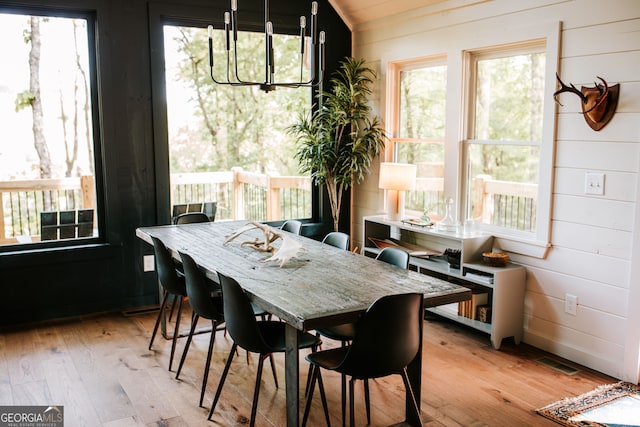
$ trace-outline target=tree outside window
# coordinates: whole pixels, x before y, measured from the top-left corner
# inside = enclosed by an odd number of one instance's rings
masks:
[[[65,17],[8,13],[0,13],[0,56],[12,59],[0,69],[0,120],[4,134],[0,140],[0,245],[34,243],[50,240],[70,242],[97,236],[96,190],[94,175],[95,168],[92,94],[94,90],[90,77],[89,56],[92,50],[89,42],[93,24],[92,18],[87,16]]]

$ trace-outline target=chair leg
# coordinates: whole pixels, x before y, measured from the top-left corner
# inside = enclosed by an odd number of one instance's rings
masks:
[[[228,357],[225,367],[221,376],[211,408],[208,415],[208,420],[211,420],[213,414],[221,393],[227,375],[232,361],[238,345],[234,343],[231,348]]]
[[[159,311],[152,334],[149,345],[148,349],[151,350],[161,319],[164,310],[165,310],[168,297],[168,293],[165,289],[163,292],[163,298],[160,307]]]
[[[174,330],[172,341],[172,345],[171,349],[169,365],[169,371],[171,371],[173,361],[175,352],[176,345],[179,333],[179,329],[184,298],[181,294],[178,304],[178,310]]]
[[[365,405],[367,420],[367,425],[371,424],[370,401],[369,384],[367,377],[366,379],[365,377],[364,382]]]
[[[422,421],[420,413],[413,389],[410,383],[406,367],[404,367],[401,373],[402,378],[408,393],[411,398],[411,402],[410,402],[416,416],[416,419],[420,420],[420,424],[422,427]]]
[[[201,391],[199,406],[202,407],[203,403],[204,396],[207,384],[209,372],[210,365],[215,341],[216,329],[217,326],[216,321],[212,320],[212,329],[209,344],[208,352],[206,360]]]
[[[273,354],[270,354],[269,357],[270,363],[272,370],[274,381],[276,388],[279,388],[278,380],[277,378],[275,365],[274,358]]]
[[[346,376],[343,374],[341,374],[341,393],[342,399],[341,403],[342,415],[342,427],[346,427],[346,392],[347,394],[346,385]]]
[[[349,394],[350,416],[350,427],[354,427],[355,425],[355,415],[354,394],[354,386],[355,380],[356,379],[352,378],[349,382]]]
[[[190,330],[181,358],[178,369],[176,373],[176,379],[178,379],[189,349],[192,339],[199,317],[198,315],[194,315],[192,320],[192,324]]]
[[[316,378],[318,374],[320,367],[315,365],[310,364],[310,375],[308,383],[308,390],[306,394],[306,399],[303,417],[302,422],[302,427],[305,427],[308,417],[313,396],[315,386]]]
[[[260,354],[259,358],[259,362],[257,372],[252,405],[252,409],[250,419],[250,427],[255,427],[255,420],[257,413],[257,408],[259,396],[261,379],[264,361],[268,357],[272,354]]]
[[[327,423],[327,427],[331,427],[329,414],[328,410],[328,406],[326,398],[326,395],[321,375],[320,367],[318,365],[317,369],[318,369],[317,377],[321,398],[322,403],[326,421]]]
[[[309,364],[309,366],[306,383],[304,396],[307,396],[310,385],[313,367],[313,364]],[[318,351],[318,346],[313,346],[312,348],[312,352],[314,352]],[[316,333],[316,337],[320,337],[319,333]]]

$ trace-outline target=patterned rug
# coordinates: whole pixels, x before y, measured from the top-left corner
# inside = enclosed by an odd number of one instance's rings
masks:
[[[565,426],[624,427],[640,426],[640,386],[625,382],[600,386],[594,390],[578,396],[561,400],[536,410],[537,413],[558,423]]]

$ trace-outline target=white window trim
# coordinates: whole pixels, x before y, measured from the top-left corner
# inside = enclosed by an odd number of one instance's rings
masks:
[[[498,238],[496,243],[504,250],[538,258],[545,258],[551,246],[551,223],[553,192],[553,177],[555,158],[556,136],[556,122],[557,106],[553,99],[553,94],[556,89],[556,74],[559,68],[561,23],[549,24],[551,25],[528,29],[519,34],[520,40],[508,40],[502,39],[500,44],[490,48],[473,49],[468,51],[475,53],[490,49],[496,51],[502,46],[508,45],[515,46],[521,45],[526,49],[526,45],[537,40],[544,40],[546,54],[542,140],[540,146],[540,154],[539,175],[536,220],[536,231],[531,233],[526,232],[510,231],[500,227],[483,227]],[[465,89],[466,109],[464,115],[466,135],[470,135],[469,123],[473,106],[472,87]],[[464,53],[463,63],[465,63],[466,76],[465,80],[467,84],[471,83],[469,68],[471,62],[470,53]],[[466,182],[466,171],[462,170],[461,186]],[[465,152],[463,139],[459,149]],[[462,159],[462,166],[466,165],[466,159]]]

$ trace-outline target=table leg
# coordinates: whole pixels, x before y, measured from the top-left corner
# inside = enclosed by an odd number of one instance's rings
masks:
[[[299,427],[299,361],[298,338],[298,330],[287,323],[285,337],[286,342],[285,363],[286,397],[287,415],[287,427]]]
[[[420,323],[420,340],[418,352],[415,358],[407,367],[408,378],[412,388],[419,412],[421,407],[421,387],[422,369],[423,327],[424,321],[421,316]],[[407,423],[412,426],[423,426],[420,415],[416,416],[411,404],[411,397],[407,389],[406,398],[406,402],[405,415]],[[422,306],[420,312],[422,317],[425,309]]]

